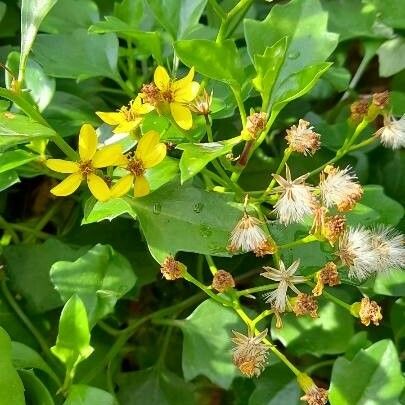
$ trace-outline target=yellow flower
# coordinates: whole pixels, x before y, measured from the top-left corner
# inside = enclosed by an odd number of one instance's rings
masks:
[[[129,106],[124,106],[117,112],[95,112],[101,119],[103,121],[109,125],[117,127],[112,131],[115,133],[119,133],[130,132],[138,127],[142,120],[142,116],[152,111],[155,107],[148,103],[142,103],[142,99],[139,95],[135,99],[130,101]]]
[[[76,162],[59,159],[48,159],[45,164],[50,169],[60,173],[66,173],[71,174],[55,187],[51,189],[51,193],[57,196],[66,196],[72,194],[80,185],[83,180],[86,181],[91,192],[95,198],[101,201],[105,201],[109,199],[111,195],[109,188],[105,181],[99,176],[95,174],[97,169],[115,165],[122,155],[122,149],[120,145],[109,145],[97,151],[97,136],[93,127],[88,124],[84,124],[81,128],[79,136],[79,152],[80,160]]]
[[[183,129],[187,130],[192,127],[192,115],[188,103],[194,100],[198,93],[199,89],[199,84],[193,80],[194,76],[194,68],[191,68],[188,74],[180,80],[172,80],[164,67],[158,66],[155,71],[154,76],[154,85],[152,84],[143,86],[141,95],[144,100],[154,105],[158,105],[162,103],[169,105],[171,114],[178,125]]]
[[[126,168],[129,172],[129,174],[121,178],[111,189],[111,197],[119,197],[127,193],[134,184],[134,197],[141,197],[149,194],[150,190],[149,184],[145,176],[146,170],[159,164],[166,157],[166,145],[160,142],[160,135],[155,131],[149,131],[139,140],[136,151],[133,155],[122,156],[122,158],[119,165]]]

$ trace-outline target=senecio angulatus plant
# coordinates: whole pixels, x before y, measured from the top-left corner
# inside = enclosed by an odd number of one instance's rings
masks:
[[[0,398],[12,405],[27,403],[93,403],[143,403],[153,397],[152,404],[193,404],[215,385],[228,390],[235,378],[244,379],[240,387],[232,386],[234,403],[267,403],[279,394],[278,404],[297,404],[300,400],[312,405],[397,404],[403,385],[398,356],[387,337],[402,347],[404,300],[390,301],[387,297],[404,295],[405,239],[401,231],[402,207],[374,183],[384,180],[403,185],[405,136],[404,93],[394,89],[405,77],[369,84],[377,75],[377,54],[382,78],[398,74],[396,52],[403,52],[405,19],[380,0],[219,1],[215,0],[124,0],[109,6],[100,1],[21,0],[21,16],[21,47],[0,48],[6,80],[0,92],[0,189],[19,196],[3,198],[0,220],[2,253],[0,311],[4,302],[22,325],[0,320]],[[17,212],[23,204],[12,205],[24,191],[29,196],[24,204],[33,206],[31,218]],[[177,327],[185,334],[182,353],[169,359],[179,346],[175,342]],[[185,380],[167,369],[178,367],[180,355]],[[21,342],[18,328],[33,336]],[[391,157],[383,168],[378,155]],[[347,388],[359,377],[358,389]],[[72,21],[64,21],[64,13],[71,13]],[[343,354],[336,362],[330,355]],[[0,20],[5,12],[0,1]],[[370,372],[366,382],[360,374]],[[107,9],[105,20],[98,15]]]

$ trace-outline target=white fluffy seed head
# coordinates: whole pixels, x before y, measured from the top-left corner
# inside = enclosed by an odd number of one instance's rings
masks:
[[[405,114],[400,119],[396,120],[391,114],[384,119],[384,126],[376,133],[380,135],[381,142],[384,146],[395,150],[396,149],[405,148]]]
[[[378,258],[378,263],[375,272],[383,272],[391,270],[398,270],[405,267],[405,240],[404,235],[401,234],[394,229],[389,227],[379,226],[373,229],[371,237],[372,248],[376,251]]]
[[[347,211],[353,208],[355,204],[359,201],[362,196],[363,192],[361,185],[357,181],[357,177],[351,170],[349,166],[342,170],[329,166],[325,170],[321,175],[321,179],[319,184],[319,188],[322,200],[325,206],[329,208],[336,205],[339,211]]]
[[[281,223],[287,225],[293,223],[299,223],[304,221],[306,215],[310,215],[315,205],[315,200],[312,194],[312,188],[305,183],[307,175],[302,176],[292,181],[290,171],[286,164],[286,179],[277,174],[272,175],[279,185],[280,186],[273,190],[281,192],[280,198],[274,206],[274,210]]]
[[[240,250],[244,252],[254,251],[260,247],[267,240],[266,236],[264,232],[260,226],[262,224],[260,220],[245,213],[241,220],[237,224],[233,230],[230,237],[229,242],[228,249],[231,251],[238,251]]]
[[[295,152],[305,154],[303,156],[312,155],[319,149],[321,145],[320,140],[320,135],[312,130],[314,129],[307,120],[300,119],[298,125],[298,126],[293,125],[290,129],[287,129],[287,134],[285,138],[290,148]]]
[[[339,244],[338,253],[344,265],[346,265],[349,269],[349,277],[356,278],[361,281],[373,274],[378,264],[378,254],[372,247],[372,233],[368,230],[361,226],[353,228],[349,226],[339,239]]]

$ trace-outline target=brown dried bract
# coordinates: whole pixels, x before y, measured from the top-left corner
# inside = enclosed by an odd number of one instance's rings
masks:
[[[328,400],[328,390],[321,388],[315,386],[315,387],[308,391],[305,395],[300,398],[302,401],[306,401],[309,405],[323,405],[327,404]]]
[[[380,109],[384,109],[388,106],[389,100],[389,93],[386,89],[386,91],[378,93],[373,94],[372,101],[373,105],[374,105]]]
[[[277,252],[277,246],[273,243],[266,240],[260,243],[253,251],[257,258],[258,257],[264,257],[265,255],[269,255],[273,254]]]
[[[184,273],[186,269],[185,265],[180,262],[175,260],[176,259],[172,256],[167,256],[161,266],[161,272],[163,276],[166,280],[175,280],[183,277]]]
[[[304,293],[300,293],[296,298],[293,308],[293,312],[298,316],[309,315],[313,318],[317,318],[318,316],[317,312],[318,308],[317,300],[314,296]]]
[[[340,279],[339,274],[337,270],[337,266],[332,262],[328,262],[316,275],[317,283],[315,287],[311,292],[316,296],[320,296],[323,291],[324,285],[334,286],[340,284]]]
[[[381,321],[383,317],[381,313],[381,308],[376,302],[371,300],[367,297],[365,297],[361,300],[360,305],[359,316],[362,324],[368,326],[372,323],[377,326],[379,325],[379,321]]]

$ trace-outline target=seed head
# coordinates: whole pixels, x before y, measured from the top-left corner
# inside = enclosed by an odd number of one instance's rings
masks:
[[[324,225],[323,234],[326,238],[332,245],[337,241],[339,237],[345,229],[346,225],[346,218],[340,215],[337,215],[327,218]]]
[[[384,116],[384,126],[378,130],[376,134],[380,137],[381,143],[386,147],[390,148],[394,150],[399,149],[405,147],[405,114],[400,119],[396,120],[391,114]]]
[[[214,275],[214,277],[212,283],[212,288],[221,293],[225,292],[227,290],[235,287],[235,282],[231,274],[228,272],[224,270],[218,270]]]
[[[385,92],[375,93],[373,94],[372,99],[372,104],[379,109],[383,110],[384,109],[388,106],[389,100],[389,92],[387,91],[383,91]]]
[[[233,362],[243,374],[248,377],[259,376],[265,367],[267,361],[268,351],[268,347],[261,342],[267,336],[267,329],[266,329],[256,336],[248,336],[236,331],[232,331],[235,336],[231,339],[235,345],[233,349]]]
[[[209,95],[205,89],[202,95],[197,97],[190,106],[190,109],[194,112],[200,115],[208,116],[211,112],[211,108],[213,96],[213,90]]]
[[[359,183],[358,185],[356,174],[352,173],[350,167],[346,167],[345,169],[341,170],[332,166],[327,166],[321,174],[319,186],[322,200],[325,206],[329,208],[335,205],[337,206],[338,210],[342,212],[351,210],[361,198],[363,194],[363,190]]]
[[[280,198],[275,205],[274,209],[281,223],[287,225],[291,223],[298,223],[303,221],[306,215],[310,215],[315,205],[315,200],[311,192],[312,188],[304,183],[308,175],[304,175],[294,180],[291,179],[291,174],[288,166],[286,164],[286,179],[277,174],[273,174],[274,178],[280,186],[275,188],[274,191],[281,192]]]
[[[260,247],[263,243],[267,241],[267,238],[264,232],[260,226],[263,223],[260,220],[250,215],[245,212],[242,218],[236,225],[231,234],[229,241],[228,250],[232,252],[235,252],[240,250],[244,252],[254,251]]]
[[[369,105],[369,101],[368,97],[365,97],[358,100],[351,104],[350,108],[351,112],[351,119],[356,123],[361,122],[367,114],[368,112]]]
[[[255,253],[256,257],[263,257],[266,255],[271,255],[277,252],[277,246],[272,242],[268,240],[265,240],[267,241],[263,241],[254,251],[254,255]]]
[[[287,129],[287,134],[285,138],[290,148],[294,151],[305,155],[312,155],[321,147],[320,136],[318,133],[314,132],[312,127],[309,122],[302,119],[300,119],[298,125],[298,126],[293,125],[290,129]]]
[[[311,292],[316,296],[320,296],[323,291],[324,285],[334,286],[340,284],[340,277],[337,268],[336,264],[332,262],[328,262],[321,270],[316,273],[316,279],[317,283],[315,287]]]
[[[175,280],[181,278],[183,278],[184,274],[186,271],[186,266],[180,262],[175,260],[176,259],[172,256],[167,256],[169,257],[166,257],[162,264],[161,268],[161,272],[163,276],[166,280]]]
[[[294,300],[293,312],[298,316],[301,316],[309,314],[313,319],[318,317],[317,311],[318,307],[317,301],[315,297],[308,294],[303,293],[299,293],[297,297]]]
[[[317,387],[311,377],[304,373],[300,373],[297,377],[297,381],[299,385],[305,393],[305,395],[299,399],[303,400],[301,401],[306,401],[308,405],[323,405],[327,404],[328,400],[328,391],[325,389]]]

